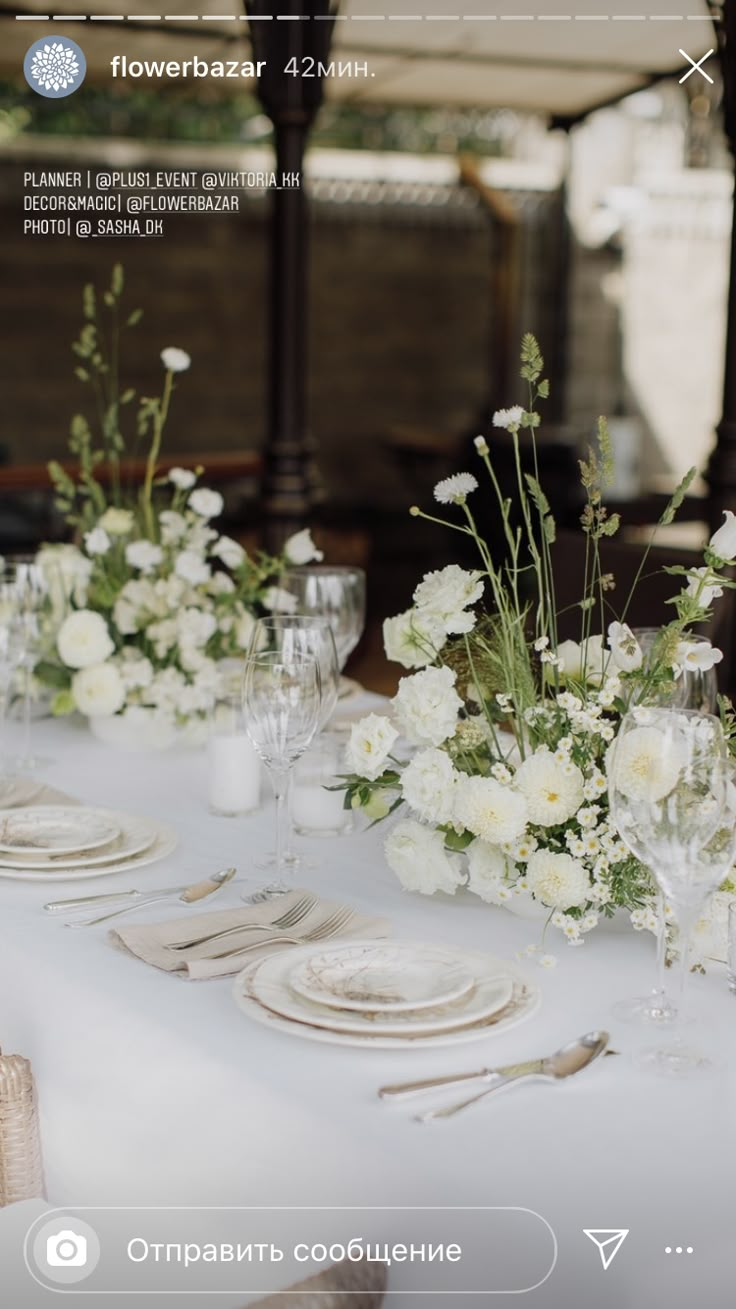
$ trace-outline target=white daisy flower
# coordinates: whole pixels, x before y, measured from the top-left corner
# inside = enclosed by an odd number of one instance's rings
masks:
[[[495,411],[493,418],[493,426],[509,430],[513,430],[518,429],[524,416],[524,409],[520,406],[512,406],[512,407]]]
[[[434,488],[434,498],[441,504],[463,504],[468,496],[478,487],[477,479],[470,473],[459,473],[440,481]]]

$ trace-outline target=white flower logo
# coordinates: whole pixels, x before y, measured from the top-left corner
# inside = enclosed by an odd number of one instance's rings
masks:
[[[75,50],[61,41],[44,42],[43,47],[36,50],[31,61],[30,75],[44,90],[57,92],[73,88],[80,79],[81,71]]]

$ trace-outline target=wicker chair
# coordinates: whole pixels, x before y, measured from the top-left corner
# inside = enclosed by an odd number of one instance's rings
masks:
[[[345,1260],[304,1281],[294,1285],[285,1293],[277,1293],[251,1305],[248,1309],[379,1309],[383,1303],[387,1285],[387,1267],[383,1264],[374,1262]]]

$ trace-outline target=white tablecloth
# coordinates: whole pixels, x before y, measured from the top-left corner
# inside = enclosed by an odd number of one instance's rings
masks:
[[[551,1281],[524,1301],[550,1309],[594,1303],[604,1309],[722,1305],[736,1209],[735,1003],[721,970],[693,981],[693,989],[725,1056],[726,1071],[700,1083],[675,1084],[645,1075],[626,1059],[634,1038],[610,1018],[614,1000],[648,989],[655,968],[652,937],[603,928],[574,950],[553,935],[547,945],[560,958],[556,970],[532,969],[544,992],[541,1012],[523,1027],[451,1049],[366,1052],[289,1038],[246,1020],[231,1001],[231,980],[189,984],[112,950],[102,929],[73,933],[41,912],[49,885],[0,881],[0,1045],[32,1059],[42,1104],[42,1129],[50,1202],[55,1205],[520,1205],[538,1211],[553,1225],[560,1243],[559,1261]],[[264,880],[253,861],[272,846],[272,806],[247,819],[217,819],[206,812],[206,755],[202,752],[143,756],[119,754],[95,742],[81,723],[39,723],[36,728],[38,749],[54,757],[44,777],[90,804],[111,805],[159,817],[176,825],[181,843],[173,857],[134,874],[58,885],[55,895],[186,883],[233,862],[254,888]],[[466,945],[512,956],[537,936],[538,926],[466,895],[427,899],[405,894],[381,859],[381,828],[343,839],[301,842],[321,863],[298,878],[301,884],[392,919],[395,934]],[[419,1126],[406,1108],[379,1103],[375,1093],[380,1083],[516,1060],[552,1050],[580,1032],[608,1026],[623,1057],[607,1059],[573,1085],[519,1089],[441,1125]],[[631,1228],[628,1242],[607,1274],[582,1228]],[[27,1288],[11,1309],[50,1303],[50,1296]],[[0,1218],[0,1248],[14,1230],[8,1210]],[[235,901],[242,886],[219,893],[218,908]],[[691,1256],[663,1253],[677,1246],[694,1248]],[[169,906],[156,906],[155,916],[171,917]]]

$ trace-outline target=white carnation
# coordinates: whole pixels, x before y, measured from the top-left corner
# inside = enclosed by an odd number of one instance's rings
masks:
[[[462,701],[455,688],[456,673],[448,667],[425,669],[401,680],[397,693],[392,702],[401,729],[412,744],[423,746],[438,746],[454,734]]]
[[[220,559],[228,569],[237,569],[244,562],[246,555],[244,548],[235,540],[227,536],[220,536],[211,549],[211,554]]]
[[[106,621],[99,613],[85,609],[77,611],[69,615],[62,624],[57,635],[57,649],[64,664],[71,668],[80,669],[103,663],[115,650]]]
[[[131,510],[111,507],[99,518],[98,526],[112,536],[126,536],[133,530],[135,519]]]
[[[453,895],[463,879],[461,860],[457,855],[449,855],[445,849],[443,834],[411,819],[406,819],[397,823],[387,838],[384,848],[386,861],[405,889],[429,895],[439,890]]]
[[[608,758],[609,772],[617,789],[624,795],[635,801],[658,802],[670,793],[676,784],[686,760],[683,744],[662,732],[657,727],[644,725],[633,729],[617,739],[611,748]]]
[[[413,597],[417,607],[440,620],[448,634],[462,634],[471,630],[475,622],[474,615],[464,612],[469,606],[474,604],[481,598],[483,591],[482,573],[475,571],[468,571],[457,565],[452,564],[440,570],[428,573],[417,587]]]
[[[504,854],[496,847],[476,838],[469,847],[467,853],[469,875],[468,889],[488,903],[503,904],[511,897],[511,891],[506,881],[508,865]]]
[[[371,781],[379,777],[383,772],[392,748],[398,736],[397,730],[387,717],[371,713],[352,726],[349,740],[346,750],[346,761],[349,770]]]
[[[196,551],[190,550],[183,550],[177,555],[174,566],[175,572],[178,577],[194,586],[202,584],[208,581],[211,575],[211,569]]]
[[[191,358],[187,352],[182,349],[175,347],[168,347],[161,351],[161,359],[164,366],[167,370],[175,373],[188,370],[191,364]]]
[[[458,780],[455,813],[456,819],[464,828],[492,844],[499,845],[514,841],[523,834],[527,820],[527,806],[524,796],[490,777],[461,775]]]
[[[383,626],[383,638],[386,657],[408,669],[424,667],[433,662],[439,652],[446,643],[447,633],[442,621],[432,614],[411,609],[401,614],[385,619]]]
[[[561,763],[548,751],[540,751],[525,759],[516,770],[514,784],[526,799],[529,821],[545,827],[555,826],[564,822],[575,814],[583,801],[584,778],[580,769],[571,763]]]
[[[71,688],[76,705],[80,712],[88,717],[109,716],[114,714],[123,707],[125,700],[125,686],[118,670],[111,662],[104,662],[81,668],[73,677]]]
[[[84,536],[85,548],[88,555],[93,556],[100,556],[105,554],[109,551],[111,544],[111,539],[106,530],[98,525],[96,527],[87,532]]]
[[[569,854],[538,848],[532,855],[527,864],[526,876],[527,888],[540,901],[552,908],[565,910],[584,904],[590,897],[590,880],[584,866]]]
[[[174,467],[169,471],[168,478],[171,483],[178,489],[183,490],[190,490],[195,484],[196,480],[196,475],[192,470],[179,467]]]
[[[314,561],[321,562],[324,557],[323,552],[317,549],[313,540],[309,529],[303,529],[288,538],[284,546],[284,554],[289,563],[296,566],[304,565]]]
[[[150,573],[162,562],[163,556],[162,548],[148,540],[143,539],[128,543],[125,549],[125,558],[127,563],[144,574]]]
[[[401,789],[404,800],[421,819],[438,824],[445,824],[452,821],[454,813],[455,792],[458,776],[450,758],[443,750],[434,747],[418,752],[404,770],[401,779]]]
[[[202,518],[209,519],[219,516],[222,512],[224,503],[222,495],[218,492],[202,487],[192,492],[188,501],[190,508]]]

